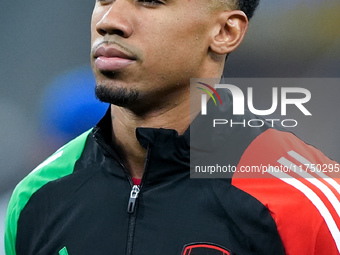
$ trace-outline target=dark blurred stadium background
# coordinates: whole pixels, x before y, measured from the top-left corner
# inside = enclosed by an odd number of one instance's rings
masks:
[[[0,148],[0,237],[3,241],[3,225],[5,212],[10,193],[17,182],[25,176],[38,164],[67,140],[93,125],[104,111],[106,106],[96,102],[92,93],[94,84],[89,67],[90,35],[90,19],[94,1],[72,0],[44,1],[40,0],[30,1],[0,1],[0,47],[0,121],[1,125]],[[235,53],[231,54],[225,69],[225,77],[340,77],[340,0],[289,0],[283,1],[261,0],[260,8],[253,19],[245,42]],[[340,136],[338,132],[340,124],[338,99],[340,88],[336,88],[328,95],[334,115],[329,116],[329,123],[315,125],[309,129],[299,133],[302,138],[317,146],[333,159],[340,161]],[[0,240],[0,255],[4,254],[3,244]],[[75,119],[79,112],[83,118]],[[320,104],[320,112],[324,110]],[[92,117],[87,118],[90,112]]]

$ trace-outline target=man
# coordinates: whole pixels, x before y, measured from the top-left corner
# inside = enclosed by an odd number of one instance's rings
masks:
[[[190,159],[189,146],[190,105],[189,94],[190,78],[208,78],[221,76],[226,56],[237,48],[244,36],[248,22],[257,5],[257,1],[153,0],[132,1],[128,0],[98,0],[95,5],[92,18],[92,45],[91,60],[96,79],[96,94],[99,99],[111,104],[109,111],[97,126],[64,146],[38,167],[18,185],[12,197],[7,214],[6,254],[56,254],[146,254],[150,255],[169,254],[335,254],[339,254],[338,231],[340,224],[337,208],[329,204],[321,211],[301,191],[279,179],[250,182],[246,179],[233,180],[229,179],[207,180],[190,179],[189,168]],[[229,159],[248,163],[257,159],[257,149],[267,153],[271,148],[266,146],[268,137],[279,140],[281,145],[274,154],[284,151],[293,143],[300,154],[307,149],[307,155],[330,164],[335,164],[320,153],[293,137],[270,128],[249,134],[237,156]],[[333,202],[337,205],[339,197],[334,191],[339,185],[336,181],[331,188]],[[227,144],[238,140],[241,136],[233,136]],[[329,209],[331,216],[323,213]],[[297,203],[301,211],[296,211]]]

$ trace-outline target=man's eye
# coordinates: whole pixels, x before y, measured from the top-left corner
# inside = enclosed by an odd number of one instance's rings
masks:
[[[165,4],[161,1],[157,0],[138,0],[138,2],[146,6],[153,6]]]

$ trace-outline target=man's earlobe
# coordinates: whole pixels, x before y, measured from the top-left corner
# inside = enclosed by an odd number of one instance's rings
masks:
[[[234,11],[226,11],[222,12],[218,18],[218,24],[216,24],[216,29],[212,32],[214,32],[212,40],[210,47],[213,52],[217,54],[224,55],[229,53],[235,50],[239,46],[242,41],[247,30],[248,25],[248,21],[247,17],[244,12],[236,10]]]

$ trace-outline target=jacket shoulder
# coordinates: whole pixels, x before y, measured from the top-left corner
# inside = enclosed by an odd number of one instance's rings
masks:
[[[17,231],[17,223],[21,212],[29,201],[33,194],[49,182],[59,179],[72,173],[76,162],[80,157],[82,153],[88,136],[92,129],[91,129],[74,139],[58,150],[38,166],[21,181],[15,188],[8,205],[5,227],[5,249],[7,255],[16,255],[15,246]]]

